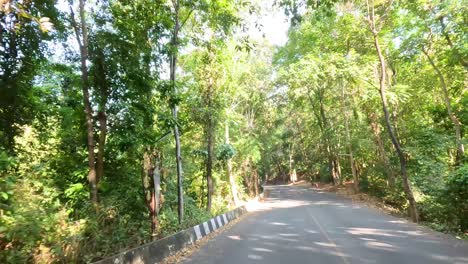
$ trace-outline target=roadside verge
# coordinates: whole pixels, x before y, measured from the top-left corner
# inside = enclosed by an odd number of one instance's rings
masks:
[[[248,211],[244,205],[226,213],[216,216],[205,222],[187,229],[181,231],[165,238],[142,245],[96,262],[93,263],[98,264],[128,264],[151,263],[156,263],[160,262],[165,258],[174,254],[188,246],[192,245],[197,241],[244,214]]]

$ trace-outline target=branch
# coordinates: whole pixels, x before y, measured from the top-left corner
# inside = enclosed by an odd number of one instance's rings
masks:
[[[74,29],[74,30],[78,44],[80,48],[80,50],[83,46],[80,37],[79,29],[76,21],[74,12],[72,7],[70,3],[69,8],[70,6],[71,19],[71,23]]]
[[[191,9],[189,13],[185,19],[184,19],[182,23],[179,27],[179,29],[183,28],[183,27],[187,21],[190,17],[194,10],[195,9]]]
[[[384,8],[383,14],[379,21],[379,23],[383,28],[383,24],[384,24],[386,19],[387,19],[389,12],[390,9],[393,3],[393,0],[390,1],[390,2],[385,9]]]

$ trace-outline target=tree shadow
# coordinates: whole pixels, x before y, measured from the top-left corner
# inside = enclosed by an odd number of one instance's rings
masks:
[[[408,263],[415,264],[438,263],[468,263],[468,245],[464,242],[438,236],[435,232],[423,230],[400,219],[382,213],[362,205],[331,194],[324,194],[303,186],[280,186],[265,186],[269,191],[269,196],[265,200],[261,209],[256,210],[224,234],[220,234],[194,254],[186,259],[185,263],[335,263]]]

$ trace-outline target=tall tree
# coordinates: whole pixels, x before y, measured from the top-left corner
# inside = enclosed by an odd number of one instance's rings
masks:
[[[464,145],[462,140],[461,129],[461,124],[459,120],[453,112],[452,107],[452,101],[448,92],[446,82],[443,74],[437,65],[436,65],[428,51],[423,48],[423,52],[436,73],[440,82],[441,87],[445,105],[449,117],[454,127],[457,147],[456,164],[460,165],[463,159],[465,154]]]
[[[399,158],[402,181],[406,197],[409,203],[409,212],[412,219],[415,223],[419,221],[419,217],[415,199],[410,184],[407,173],[407,163],[404,151],[398,138],[395,130],[391,122],[388,107],[387,96],[386,92],[387,86],[387,69],[385,59],[379,41],[379,34],[391,9],[393,1],[390,1],[383,4],[378,3],[379,9],[383,9],[383,10],[379,17],[376,11],[376,5],[373,0],[370,4],[368,0],[366,0],[367,14],[367,21],[369,29],[372,35],[375,48],[379,61],[380,70],[379,73],[379,82],[381,101],[386,126],[393,145],[397,152]]]
[[[96,169],[95,146],[95,142],[93,118],[93,111],[90,100],[89,74],[87,64],[89,54],[88,45],[88,28],[86,19],[85,0],[79,0],[79,24],[75,18],[75,17],[71,1],[70,3],[70,9],[71,19],[80,53],[81,84],[83,96],[83,101],[86,124],[87,136],[88,164],[88,180],[90,187],[90,199],[96,206],[99,198],[98,195],[98,181]]]

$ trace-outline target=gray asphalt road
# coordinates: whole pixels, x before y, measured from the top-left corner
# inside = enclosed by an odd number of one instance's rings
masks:
[[[305,186],[268,186],[270,193],[264,204],[264,209],[251,213],[230,229],[220,234],[186,259],[184,263],[223,263],[230,264],[259,263],[324,263],[343,264],[386,263],[393,264],[468,263],[468,243],[448,237],[383,213],[360,204],[349,201],[331,194],[313,190]]]

